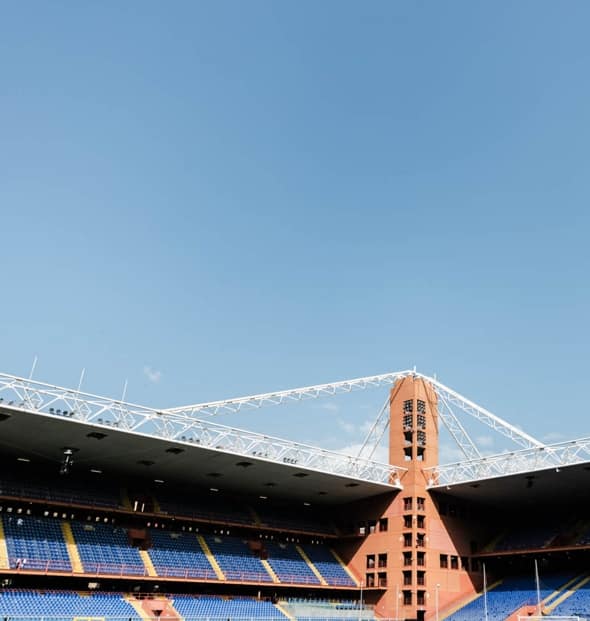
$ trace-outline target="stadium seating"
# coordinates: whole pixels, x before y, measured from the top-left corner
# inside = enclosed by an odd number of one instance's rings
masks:
[[[335,534],[334,528],[328,524],[323,517],[312,512],[310,508],[305,508],[304,512],[294,512],[291,508],[287,509],[279,507],[275,507],[265,502],[254,507],[255,510],[260,519],[261,524],[275,528],[279,528],[290,531],[324,534]]]
[[[586,583],[569,597],[552,610],[551,615],[558,616],[578,616],[584,619],[590,617],[590,583]]]
[[[20,498],[26,498],[34,500],[50,501],[104,508],[117,508],[121,506],[120,495],[120,490],[112,487],[96,484],[90,485],[86,482],[82,483],[70,478],[66,482],[62,479],[56,480],[42,479],[38,480],[34,483],[30,482],[25,483],[21,480],[3,474],[0,480],[0,496]]]
[[[152,546],[149,550],[149,555],[156,571],[159,576],[177,576],[191,578],[211,579],[216,580],[217,576],[200,545],[194,533],[171,533],[163,531],[151,530],[150,535]]]
[[[561,527],[556,525],[544,525],[538,526],[524,525],[511,530],[496,544],[495,549],[497,551],[520,550],[525,549],[534,549],[547,547],[563,528],[563,523]]]
[[[532,576],[523,577],[519,576],[505,579],[495,588],[489,591],[487,595],[488,609],[488,621],[504,621],[513,612],[525,605],[535,605],[537,600],[537,593],[535,581]],[[484,618],[484,597],[479,597],[456,612],[447,617],[445,621],[472,621],[476,619]],[[542,577],[540,593],[542,599],[546,598],[554,591],[574,577],[574,573],[557,573]]]
[[[240,580],[258,582],[272,582],[273,578],[257,554],[266,559],[280,582],[296,584],[320,584],[320,580],[293,544],[255,541],[253,547],[260,547],[260,552],[256,553],[251,550],[247,541],[237,537],[206,535],[205,540],[227,580]],[[60,521],[52,518],[36,518],[4,515],[2,518],[11,568],[71,572],[72,567]],[[101,523],[88,523],[73,521],[69,523],[84,572],[95,574],[128,575],[144,575],[148,571],[138,550],[131,545],[126,529]],[[194,533],[165,531],[153,529],[149,531],[150,546],[147,552],[158,576],[216,580],[218,576]],[[326,547],[318,544],[304,546],[307,554],[328,584],[339,586],[356,586]]]
[[[180,614],[185,619],[231,619],[241,618],[268,619],[279,619],[283,621],[287,618],[270,601],[261,601],[251,598],[235,598],[231,599],[218,597],[200,597],[181,595],[171,596],[174,607]]]
[[[301,546],[308,557],[329,585],[338,586],[357,586],[350,576],[339,563],[326,545],[314,545],[308,544]]]
[[[26,516],[13,515],[15,516],[4,515],[2,518],[7,549],[11,568],[16,568],[26,570],[41,570],[70,572],[72,568],[61,528],[61,521],[53,519],[39,519]]]
[[[108,525],[98,523],[92,524],[86,524],[72,521],[71,526],[85,573],[142,575],[146,573],[146,569],[136,548],[131,547],[126,530]]]
[[[306,515],[294,515],[292,510],[281,509],[265,503],[255,507],[255,514],[250,506],[244,503],[231,502],[205,493],[197,494],[193,497],[187,499],[181,494],[173,494],[162,491],[158,491],[155,497],[162,513],[170,515],[187,517],[219,523],[242,525],[253,525],[255,521],[255,515],[260,518],[260,523],[265,526],[291,531],[327,534],[334,534],[334,529],[319,516],[313,515],[309,509]]]
[[[227,536],[221,537],[219,536],[207,535],[205,539],[218,564],[228,580],[236,580],[262,582],[272,582],[272,578],[266,570],[260,559],[253,554],[249,549],[246,541],[236,537]]]
[[[203,492],[186,499],[181,492],[175,493],[158,490],[155,497],[156,505],[163,515],[186,517],[220,524],[251,525],[257,524],[257,515],[262,526],[290,531],[334,535],[336,530],[320,515],[313,513],[308,507],[304,514],[294,514],[291,509],[286,509],[263,503],[253,509],[245,503],[238,503],[213,496]],[[124,508],[121,491],[116,485],[83,482],[70,478],[53,479],[42,475],[33,482],[29,482],[3,474],[0,478],[0,497],[23,498],[35,501],[80,505],[97,508]]]
[[[281,544],[273,542],[265,542],[265,548],[268,555],[268,561],[273,570],[281,582],[297,584],[321,584],[318,578],[294,546],[290,544]]]
[[[4,618],[11,617],[20,617],[24,620],[46,617],[50,615],[51,621],[69,621],[77,617],[114,617],[134,621],[141,621],[133,607],[125,601],[120,593],[103,593],[81,594],[69,591],[51,591],[43,592],[39,591],[10,589],[0,591],[0,613]]]
[[[170,515],[189,517],[219,523],[248,524],[253,523],[253,517],[249,508],[241,503],[232,502],[209,495],[199,494],[189,497],[182,494],[172,494],[161,491],[157,494],[156,499],[162,513]]]

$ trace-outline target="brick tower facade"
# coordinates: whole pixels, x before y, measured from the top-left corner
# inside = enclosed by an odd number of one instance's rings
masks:
[[[473,593],[482,584],[479,564],[470,557],[488,536],[478,531],[479,526],[467,513],[440,494],[436,497],[427,490],[428,481],[424,469],[439,464],[439,425],[437,396],[431,385],[423,379],[410,376],[396,382],[390,393],[389,463],[407,468],[401,479],[403,491],[366,502],[353,513],[357,523],[365,525],[359,530],[359,540],[348,548],[347,558],[356,574],[362,577],[366,600],[374,604],[378,616],[409,621],[433,621],[454,603]]]

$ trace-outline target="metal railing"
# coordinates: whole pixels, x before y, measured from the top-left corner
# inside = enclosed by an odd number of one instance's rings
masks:
[[[97,576],[113,576],[129,578],[139,577],[179,579],[201,582],[213,582],[275,584],[269,574],[263,571],[259,572],[232,570],[222,570],[225,576],[225,580],[220,579],[213,569],[196,569],[192,567],[156,567],[157,576],[150,575],[145,567],[138,565],[82,561],[83,572],[76,572],[69,561],[60,560],[7,557],[0,556],[0,572],[20,573],[25,574],[31,573],[38,574],[65,573],[74,575]],[[281,585],[306,586],[322,586],[316,576],[310,576],[290,574],[280,574],[279,579]],[[330,588],[357,589],[357,585],[345,584],[328,584]]]
[[[474,460],[469,460],[427,468],[423,471],[429,488],[440,488],[468,482],[497,478],[517,474],[524,474],[534,471],[553,469],[559,472],[560,468],[590,462],[590,438],[582,438],[576,440],[557,443],[555,444],[493,455]]]

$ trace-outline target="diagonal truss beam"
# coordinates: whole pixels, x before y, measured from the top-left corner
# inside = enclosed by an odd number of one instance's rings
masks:
[[[443,395],[439,393],[439,406],[438,411],[440,419],[446,427],[458,446],[467,458],[471,460],[481,458],[481,454],[461,423],[456,416]]]
[[[459,462],[424,469],[429,487],[433,489],[481,480],[496,478],[517,474],[526,474],[537,470],[554,469],[590,462],[590,438],[584,438],[565,442],[486,457],[476,460]]]
[[[231,413],[235,413],[243,409],[255,409],[269,405],[277,405],[288,402],[308,400],[375,387],[394,384],[398,380],[411,374],[414,372],[407,370],[337,382],[255,395],[244,397],[178,407],[168,409],[164,412],[191,415],[215,415]]]
[[[461,450],[468,459],[479,459],[481,455],[475,444],[443,396],[439,394],[439,404],[438,413],[441,420]],[[369,431],[358,453],[359,458],[361,456],[371,459],[379,445],[381,444],[383,437],[390,425],[390,417],[389,406],[392,399],[388,396],[375,421]]]
[[[279,405],[287,402],[300,401],[356,391],[378,386],[395,384],[397,380],[410,376],[418,377],[430,383],[439,397],[444,399],[449,406],[456,406],[466,413],[524,448],[543,446],[543,443],[443,384],[436,379],[412,370],[396,372],[319,385],[212,402],[196,404],[167,409],[163,412],[190,416],[199,415],[215,415],[238,412],[243,409],[255,409],[269,405]],[[458,435],[464,438],[467,434],[463,428],[447,417],[447,422],[452,425]],[[467,444],[463,441],[458,445],[466,448]]]
[[[444,398],[448,404],[458,407],[466,413],[501,434],[507,437],[523,448],[535,448],[544,447],[543,443],[482,407],[469,400],[450,388],[435,379],[419,373],[414,374],[432,384],[438,396]]]
[[[376,450],[380,444],[385,433],[389,427],[390,417],[389,413],[390,397],[388,396],[379,413],[375,421],[369,431],[358,453],[358,457],[364,456],[368,459],[372,459]]]

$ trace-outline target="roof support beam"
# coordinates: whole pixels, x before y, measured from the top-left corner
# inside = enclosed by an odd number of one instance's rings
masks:
[[[422,378],[432,384],[439,397],[444,397],[449,404],[458,407],[471,416],[487,425],[489,427],[507,437],[524,448],[544,447],[543,443],[482,407],[469,400],[437,380],[419,373],[415,373],[415,375]]]
[[[377,418],[368,433],[358,453],[359,457],[364,456],[368,459],[372,459],[373,455],[380,444],[386,431],[389,428],[390,416],[389,408],[390,404],[390,397],[388,396],[379,413]]]
[[[447,487],[463,483],[520,474],[527,474],[533,471],[548,469],[557,469],[590,461],[590,437],[577,440],[570,441],[486,457],[480,459],[454,463],[426,469],[425,473],[429,486],[434,489]]]
[[[412,370],[407,370],[331,383],[163,410],[158,410],[55,386],[6,374],[0,374],[0,399],[4,398],[4,404],[17,409],[70,418],[74,421],[181,442],[192,442],[213,450],[233,451],[238,455],[251,455],[274,462],[296,463],[301,467],[319,470],[388,484],[399,480],[399,474],[404,468],[376,463],[366,458],[344,456],[317,448],[211,423],[206,423],[195,415],[212,415],[312,399],[392,384],[405,377],[421,378],[432,385],[443,405],[440,409],[441,419],[465,454],[472,459],[463,464],[454,464],[437,469],[436,481],[446,472],[463,470],[464,475],[452,474],[453,481],[458,476],[472,476],[478,478],[490,469],[489,462],[479,458],[478,451],[452,409],[457,408],[507,437],[525,449],[546,449],[541,442],[454,391],[437,380]],[[360,452],[369,450],[372,457],[389,424],[388,399]],[[558,460],[553,448],[547,447],[543,463],[548,459]],[[468,464],[479,463],[477,472]],[[504,463],[498,455],[498,463]]]
[[[439,393],[439,416],[453,438],[466,457],[471,460],[481,458],[481,454],[461,423],[455,415],[443,395]]]
[[[356,391],[368,388],[394,384],[397,380],[412,374],[414,371],[400,371],[350,380],[261,394],[206,403],[202,403],[167,409],[166,412],[180,413],[190,415],[215,415],[238,412],[243,409],[254,409],[269,405],[277,405],[287,402],[300,401]]]
[[[238,456],[293,466],[303,469],[342,476],[400,488],[400,477],[405,468],[378,463],[361,457],[354,457],[291,441],[221,425],[213,422],[200,420],[183,412],[168,412],[85,393],[5,374],[0,374],[0,407],[6,411],[21,411],[68,420],[72,424],[84,424],[110,431],[117,431],[158,438],[217,451],[230,452]]]

